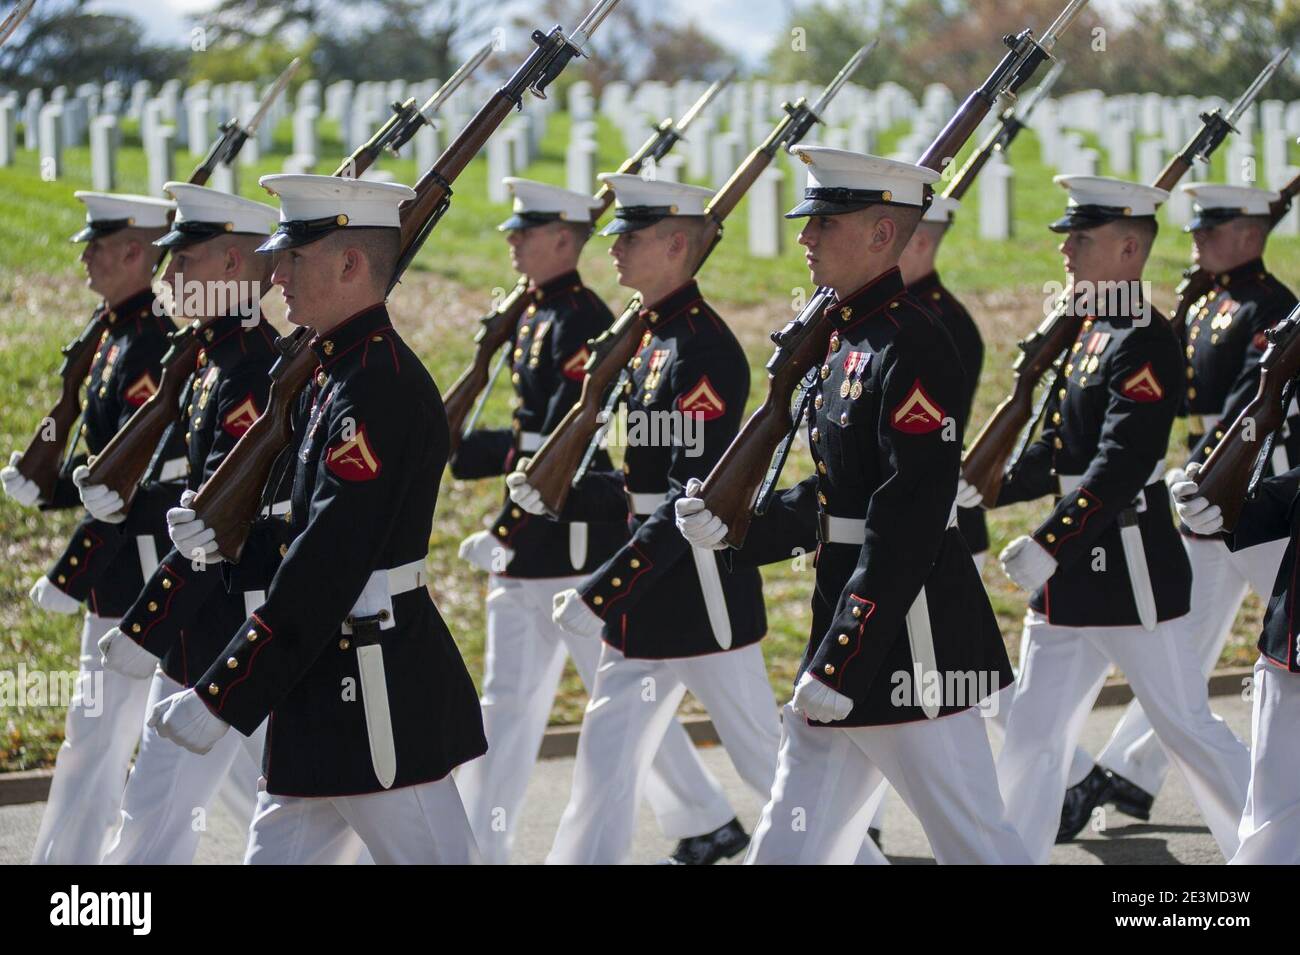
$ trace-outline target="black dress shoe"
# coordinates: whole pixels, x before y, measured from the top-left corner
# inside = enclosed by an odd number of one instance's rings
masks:
[[[750,838],[736,818],[723,826],[709,833],[680,840],[670,857],[659,864],[664,865],[711,865],[721,860],[732,858],[745,850],[749,844]]]
[[[1089,822],[1093,809],[1105,802],[1111,791],[1111,779],[1109,774],[1099,766],[1094,766],[1087,776],[1077,784],[1067,789],[1063,803],[1059,829],[1055,840],[1057,844],[1066,843],[1074,839]]]
[[[1155,796],[1113,771],[1108,771],[1110,790],[1104,801],[1119,811],[1143,821],[1148,821]]]

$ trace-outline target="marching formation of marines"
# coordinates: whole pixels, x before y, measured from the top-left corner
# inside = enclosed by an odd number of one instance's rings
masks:
[[[166,185],[167,198],[81,192],[86,283],[101,301],[83,335],[81,428],[58,435],[57,472],[16,451],[0,474],[5,494],[19,506],[86,511],[59,558],[30,591],[42,611],[83,615],[79,679],[102,680],[102,714],[73,699],[34,855],[36,863],[191,863],[199,840],[191,817],[221,797],[248,828],[246,863],[506,863],[565,660],[571,658],[588,692],[571,792],[547,861],[614,864],[627,860],[643,798],[675,847],[667,863],[883,863],[879,818],[889,787],[917,817],[939,863],[1047,863],[1052,843],[1074,839],[1101,805],[1146,820],[1171,766],[1181,773],[1226,860],[1300,863],[1300,653],[1292,605],[1300,526],[1300,410],[1276,377],[1300,363],[1297,299],[1263,264],[1268,234],[1295,191],[1178,180],[1232,130],[1219,112],[1153,185],[1095,176],[1058,176],[1066,208],[1054,223],[1069,285],[1025,352],[1056,343],[1020,376],[1043,394],[1024,428],[968,427],[986,358],[978,324],[938,277],[941,244],[979,162],[937,195],[941,173],[1000,95],[1018,90],[1087,0],[1073,0],[1043,37],[1009,36],[1006,58],[917,162],[802,142],[867,49],[859,52],[815,104],[798,102],[720,190],[654,179],[641,166],[670,150],[698,109],[666,124],[592,196],[510,176],[513,210],[500,226],[520,283],[484,322],[481,358],[499,350],[515,399],[508,426],[486,427],[464,413],[486,384],[472,369],[444,395],[390,317],[387,297],[448,204],[451,183],[520,95],[542,92],[618,1],[604,0],[571,36],[556,28],[414,188],[340,174],[263,176],[276,207],[204,186],[208,170]],[[747,420],[751,367],[702,270],[727,214],[781,149],[807,166],[807,188],[791,211],[816,294],[776,340],[763,406]],[[427,587],[426,555],[446,470],[459,480],[501,481],[501,506],[459,552],[486,577],[486,655],[480,695]],[[760,645],[770,626],[759,567],[815,551],[811,628],[787,704],[775,706]],[[1249,748],[1211,711],[1206,682],[1248,587],[1266,599]],[[1042,522],[999,552],[1000,569],[1028,598],[1018,670],[1013,670],[981,573],[990,544],[985,510],[1050,497]],[[1194,278],[1172,320],[1157,310],[1142,276],[1172,187],[1190,197]],[[687,690],[707,712],[739,776],[766,804],[749,834],[676,715]],[[1095,758],[1077,746],[1083,723],[1112,664],[1127,676],[1136,698]],[[609,206],[608,253],[633,302],[616,318],[578,269]],[[614,457],[602,437],[618,417],[664,423]],[[258,306],[271,285],[280,287],[294,334],[279,337]],[[802,479],[776,489],[796,430],[807,437]],[[977,156],[1008,145],[1019,120],[1010,109]],[[375,136],[409,135],[428,115],[411,111]],[[1265,394],[1279,426],[1257,436],[1250,425]],[[1245,469],[1251,494],[1224,495],[1223,480]],[[1187,418],[1187,448],[1168,447],[1176,418]],[[998,440],[995,474],[975,465]]]

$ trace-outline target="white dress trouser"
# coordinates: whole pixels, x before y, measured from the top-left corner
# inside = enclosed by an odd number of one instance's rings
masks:
[[[745,864],[846,864],[864,861],[864,837],[874,808],[872,796],[886,778],[921,823],[938,862],[952,864],[1025,864],[1029,861],[1017,831],[1006,821],[984,720],[977,707],[936,719],[884,726],[842,727],[812,725],[788,704],[782,711],[783,726],[778,769],[770,798],[755,829]]]
[[[1182,646],[1180,620],[1162,622],[1151,633],[1140,627],[1067,627],[1050,624],[1042,615],[1030,610],[1025,619],[1028,642],[998,764],[998,775],[1009,819],[1018,827],[1031,858],[1040,865],[1047,862],[1059,825],[1070,758],[1112,662],[1124,672],[1174,765],[1180,769],[1224,856],[1230,858],[1237,848],[1237,832],[1249,771],[1249,753],[1224,722],[1211,712],[1199,660]]]
[[[377,864],[477,864],[480,856],[453,777],[449,775],[439,780],[370,794],[336,797],[293,797],[259,793],[244,864],[353,864],[364,846]]]
[[[1287,542],[1283,539],[1232,553],[1222,541],[1183,536],[1183,540],[1192,566],[1193,580],[1189,614],[1179,620],[1179,640],[1200,662],[1203,675],[1207,678],[1219,659],[1223,646],[1248,587],[1265,598],[1270,595]],[[1126,778],[1153,795],[1159,792],[1169,768],[1169,762],[1139,702],[1135,699],[1126,709],[1110,740],[1097,758],[1096,763]]]
[[[491,576],[487,604],[487,641],[481,706],[489,749],[485,755],[460,767],[455,775],[485,864],[507,864],[530,777],[548,721],[567,654],[571,656],[585,687],[592,687],[602,644],[601,640],[571,634],[551,622],[553,594],[576,586],[586,578],[515,579]],[[661,829],[668,838],[679,839],[714,831],[735,817],[719,782],[704,766],[682,725],[674,719],[668,726],[646,779],[645,795]]]
[[[97,641],[120,620],[86,613],[83,627],[76,689],[66,714],[64,741],[58,753],[49,794],[33,852],[33,864],[98,864],[117,821],[129,765],[141,730],[150,682],[125,676],[103,668]]]
[[[551,864],[616,864],[625,861],[633,840],[636,810],[653,760],[688,688],[707,710],[720,739],[741,778],[762,797],[768,796],[775,772],[780,731],[776,707],[759,645],[694,657],[653,660],[628,658],[608,644],[602,644],[598,668],[580,733],[572,791],[547,862]]]
[[[265,732],[265,723],[249,738],[234,730],[227,732],[207,754],[200,755],[158,735],[154,728],[144,726],[137,756],[121,800],[121,826],[105,853],[103,864],[153,864],[180,865],[192,863],[215,796],[227,776],[231,776],[238,789],[247,794],[244,812],[235,814],[236,821],[247,829],[255,806]],[[159,701],[185,688],[158,670],[153,677],[146,713]]]
[[[1296,735],[1300,722],[1300,675],[1289,672],[1261,657],[1254,667],[1251,773],[1245,808],[1239,829],[1240,847],[1230,861],[1234,864],[1300,865],[1300,738]]]

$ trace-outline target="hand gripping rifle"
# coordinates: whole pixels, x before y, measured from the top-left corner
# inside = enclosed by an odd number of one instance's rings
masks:
[[[1018,444],[1020,435],[1036,418],[1033,397],[1038,383],[1076,339],[1086,316],[1074,304],[1073,297],[1066,297],[1029,337],[1018,343],[1021,352],[1014,365],[1015,380],[1011,394],[1001,402],[968,449],[963,459],[963,477],[979,490],[984,500],[990,504],[997,500],[1008,464]],[[1202,127],[1179,153],[1171,159],[1153,185],[1167,191],[1172,190],[1196,160],[1206,161],[1234,128],[1232,124],[1248,107],[1280,60],[1275,59],[1240,98],[1225,118],[1219,110],[1202,115]]]
[[[239,559],[276,459],[292,438],[291,413],[295,401],[316,365],[315,355],[308,347],[311,336],[310,330],[302,326],[281,342],[282,356],[271,370],[272,383],[267,410],[258,418],[196,495],[192,505],[201,520],[214,531],[221,556],[233,562]],[[537,47],[510,79],[494,93],[415,186],[416,197],[400,207],[402,254],[389,286],[390,292],[449,204],[453,182],[513,108],[521,106],[525,92],[544,98],[546,88],[575,56],[585,56],[590,36],[620,0],[601,0],[570,36],[558,25],[547,34],[537,30],[531,36]]]
[[[590,343],[591,352],[579,399],[524,468],[530,484],[538,490],[548,514],[559,516],[584,460],[590,460],[590,449],[599,429],[606,396],[638,348],[647,326],[640,317],[641,297],[634,295],[621,315],[609,329]],[[713,225],[713,235],[692,272],[697,272],[721,237],[723,222],[779,151],[798,143],[821,118],[830,102],[875,47],[875,42],[858,50],[811,106],[804,98],[783,105],[786,114],[711,199],[704,213]]]
[[[38,427],[36,433],[16,464],[20,473],[37,484],[41,501],[49,501],[54,493],[63,455],[68,446],[72,429],[81,411],[80,391],[93,363],[97,346],[105,327],[106,305],[98,307],[78,337],[62,348],[63,360],[59,372],[61,383],[59,399]],[[286,87],[299,66],[299,60],[294,59],[265,95],[252,119],[245,125],[232,118],[219,127],[218,134],[208,152],[191,174],[189,183],[204,186],[218,165],[231,165],[250,136],[254,134],[275,100]],[[171,414],[183,382],[193,370],[197,348],[187,344],[193,330],[185,329],[172,334],[172,346],[164,360],[164,373],[159,392],[137,411],[127,427],[167,388],[172,392]],[[142,473],[157,442],[156,436],[138,463],[137,480]],[[181,370],[171,375],[172,383],[168,384],[166,371],[175,362]],[[128,504],[135,487],[133,480],[122,498]]]
[[[1285,411],[1295,390],[1296,379],[1300,374],[1300,304],[1287,317],[1266,332],[1269,343],[1260,361],[1261,378],[1256,395],[1232,423],[1196,476],[1199,493],[1221,509],[1225,530],[1230,532],[1235,528],[1245,501],[1250,497],[1268,462],[1268,454],[1261,454],[1261,438],[1266,449],[1285,420]]]
[[[796,318],[771,336],[777,347],[767,365],[769,392],[707,478],[701,493],[707,507],[728,526],[725,542],[734,549],[743,546],[756,507],[767,504],[763,498],[773,489],[781,462],[779,453],[794,425],[791,410],[805,376],[824,359],[832,330],[823,313],[834,294],[827,288],[818,289]],[[1014,94],[1026,82],[1088,0],[1072,0],[1039,41],[1029,29],[1003,39],[1009,51],[983,84],[970,94],[917,163],[939,172],[955,157],[1001,96]]]
[[[158,391],[141,406],[101,452],[90,460],[87,483],[105,485],[118,493],[128,509],[167,427],[179,418],[179,398],[185,382],[194,372],[200,347],[198,321],[171,335],[171,346],[162,359],[162,373]],[[363,174],[385,150],[395,153],[425,124],[436,125],[435,115],[439,107],[490,54],[492,47],[488,43],[468,61],[422,106],[417,109],[413,98],[402,104],[394,104],[394,115],[373,137],[360,147],[336,170],[335,175],[357,176]],[[255,130],[277,92],[285,86],[298,61],[296,59],[270,93],[250,125]],[[209,152],[209,158],[222,155],[219,143]],[[240,146],[250,133],[243,129]]]
[[[509,294],[492,310],[479,319],[479,327],[474,339],[475,351],[471,364],[443,396],[451,433],[451,454],[455,453],[466,430],[466,421],[476,419],[495,377],[491,367],[492,359],[512,337],[527,304],[528,280],[520,275]],[[677,122],[668,117],[658,124],[644,144],[619,167],[618,172],[636,174],[648,163],[661,161],[685,135],[688,128],[731,79],[730,74],[711,85]],[[614,202],[614,193],[608,183],[602,183],[594,198],[599,204],[592,217],[593,223],[597,222]],[[471,408],[481,394],[482,398],[471,416]]]

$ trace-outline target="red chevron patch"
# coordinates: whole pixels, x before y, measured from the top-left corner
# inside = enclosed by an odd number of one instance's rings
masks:
[[[895,429],[908,434],[922,434],[931,432],[941,427],[945,416],[943,409],[930,397],[917,378],[906,398],[891,412],[891,423]]]

